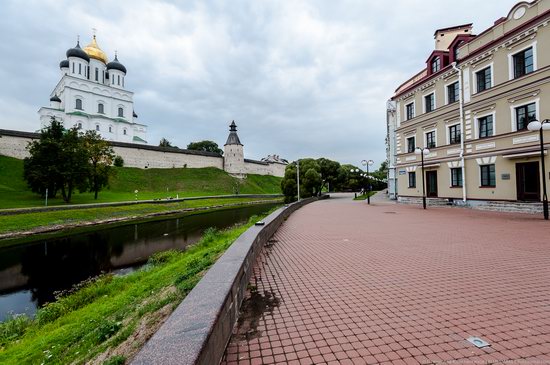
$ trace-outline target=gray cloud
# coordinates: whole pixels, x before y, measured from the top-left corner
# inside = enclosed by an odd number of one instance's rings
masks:
[[[128,70],[127,88],[135,92],[135,107],[141,121],[149,125],[148,139],[154,145],[163,136],[181,147],[194,140],[211,139],[224,144],[230,120],[236,119],[247,157],[256,159],[275,152],[289,159],[326,156],[343,162],[357,164],[364,158],[374,159],[378,165],[385,157],[385,103],[399,84],[421,69],[433,46],[433,30],[472,21],[478,34],[510,10],[516,0],[485,1],[463,0],[458,7],[454,1],[428,1],[397,0],[389,2],[351,1],[252,1],[184,1],[28,1],[23,8],[21,1],[10,0],[0,3],[0,80],[0,128],[34,130],[39,127],[37,109],[47,104],[49,94],[59,79],[58,63],[80,34],[84,45],[89,42],[92,27],[98,28],[98,43],[112,59],[115,49]]]

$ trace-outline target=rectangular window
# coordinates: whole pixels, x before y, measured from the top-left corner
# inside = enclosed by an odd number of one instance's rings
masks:
[[[99,72],[98,68],[95,68],[95,81],[99,81]]]
[[[536,120],[536,103],[532,103],[516,108],[516,130],[518,131],[525,130],[530,121]]]
[[[120,85],[120,75],[116,75],[118,76],[118,85]]]
[[[485,138],[493,136],[494,132],[493,127],[493,116],[491,115],[487,115],[489,116],[482,117],[478,119],[479,129],[479,138]]]
[[[413,118],[414,118],[414,103],[411,103],[406,105],[406,119],[409,120]]]
[[[98,125],[96,125],[96,131],[99,131],[100,130],[100,126]]]
[[[433,93],[424,97],[425,101],[425,112],[427,113],[433,111],[435,108],[435,94]]]
[[[460,124],[458,124],[449,127],[449,144],[456,144],[461,142],[461,131]]]
[[[451,186],[454,187],[462,187],[462,168],[451,168]]]
[[[72,62],[72,72],[74,75],[75,71],[75,64],[76,63]]]
[[[436,146],[435,131],[431,131],[431,132],[426,133],[426,147],[429,148],[435,148]]]
[[[79,63],[78,67],[79,65],[79,74],[81,74],[82,68],[81,66],[83,66]]]
[[[416,172],[409,172],[408,175],[408,187],[411,188],[415,188],[416,186]]]
[[[477,92],[480,92],[485,90],[491,88],[491,67],[488,67],[476,73],[477,88]]]
[[[435,73],[439,71],[441,67],[441,62],[440,57],[436,57],[432,62],[431,65],[431,69],[432,73]]]
[[[407,152],[410,153],[414,152],[416,147],[415,144],[415,137],[411,137],[407,138]]]
[[[480,166],[481,180],[481,186],[484,187],[495,187],[496,185],[495,170],[495,166],[496,165],[493,164],[489,165],[484,165]]]
[[[459,85],[458,81],[448,86],[447,85],[448,104],[453,103],[457,101],[458,101],[459,95]]]
[[[520,77],[530,73],[534,71],[533,52],[532,47],[513,55],[514,78]]]

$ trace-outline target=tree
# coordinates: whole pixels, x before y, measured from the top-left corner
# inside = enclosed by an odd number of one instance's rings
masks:
[[[312,167],[307,170],[304,176],[303,183],[304,188],[309,196],[315,196],[319,195],[322,182],[321,175],[316,169]]]
[[[337,181],[340,168],[340,163],[324,158],[318,158],[317,162],[319,166],[319,170],[321,177],[321,183],[320,192],[328,183],[334,187]]]
[[[88,175],[89,163],[89,155],[84,147],[82,134],[77,126],[65,131],[61,143],[61,147],[60,160],[56,162],[59,167],[59,172],[62,177],[60,187],[64,201],[68,203],[71,199],[74,188],[85,186]]]
[[[124,160],[121,156],[117,155],[114,159],[113,161],[113,165],[116,167],[123,167],[124,165]]]
[[[52,116],[49,126],[45,127],[41,132],[40,139],[30,142],[27,148],[31,156],[24,159],[23,176],[32,191],[39,194],[44,197],[48,191],[48,198],[55,197],[62,183],[62,177],[60,168],[60,164],[62,151],[62,142],[64,134],[64,126]]]
[[[187,147],[188,150],[195,150],[200,151],[213,152],[218,154],[223,155],[223,150],[218,147],[217,143],[214,142],[209,140],[204,140],[202,141],[189,143]]]
[[[96,133],[93,129],[92,131],[87,131],[83,137],[83,146],[87,153],[89,162],[86,189],[84,189],[94,193],[94,199],[97,200],[99,191],[104,187],[108,185],[110,175],[112,174],[112,165],[115,157],[112,148],[106,140],[102,139],[100,135]]]
[[[159,141],[159,146],[162,147],[167,147],[178,148],[177,146],[173,146],[170,141],[165,138],[161,138],[160,143]]]

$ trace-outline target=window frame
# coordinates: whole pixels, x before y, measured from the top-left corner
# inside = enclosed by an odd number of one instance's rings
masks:
[[[405,104],[405,116],[407,121],[413,119],[415,116],[415,112],[416,108],[415,105],[415,101],[412,101],[412,102]],[[411,106],[412,106],[412,115],[409,119],[409,113],[408,107]]]
[[[100,114],[105,114],[105,108],[104,103],[100,102],[98,104],[98,108],[97,112]]]
[[[441,57],[439,56],[437,56],[433,58],[430,64],[431,73],[434,74],[440,71],[441,69]]]
[[[120,118],[124,118],[124,108],[120,106],[119,105],[118,110],[117,116]]]
[[[461,123],[455,123],[453,124],[447,125],[447,142],[449,145],[460,144],[461,142]],[[455,128],[455,130],[458,126],[458,130],[455,133],[455,138],[459,138],[456,140],[452,141],[452,137],[451,128]]]
[[[437,129],[431,129],[433,130],[428,130],[424,132],[424,146],[429,149],[432,148],[436,148],[437,146]],[[430,134],[433,133],[433,146],[428,144],[428,134]]]
[[[408,185],[407,183],[408,188],[416,188],[416,171],[410,171],[407,173],[408,179]],[[412,181],[412,185],[411,183]]]
[[[495,188],[496,186],[496,164],[494,163],[492,164],[484,164],[479,166],[480,176],[480,187],[487,188]],[[487,179],[485,179],[484,172],[487,168],[488,170],[489,175],[488,175]],[[492,168],[492,173],[493,175],[491,180],[491,166]]]
[[[530,74],[538,70],[537,55],[537,40],[513,51],[508,54],[509,78],[509,80],[513,80],[520,77]],[[516,77],[515,68],[515,62],[514,57],[520,53],[524,52],[530,48],[532,49],[533,67],[532,71],[523,75]]]
[[[496,114],[497,113],[493,112],[492,113],[482,114],[475,117],[475,129],[476,135],[475,135],[477,139],[484,139],[494,137],[496,134]],[[491,117],[492,121],[492,127],[491,131],[492,131],[491,135],[483,136],[481,136],[481,120],[488,117]]]
[[[450,168],[450,187],[453,188],[461,188],[463,187],[462,168],[463,167],[452,167],[454,168]],[[457,172],[460,173],[456,175],[456,180],[453,172]]]
[[[100,126],[101,125],[97,124],[95,126],[95,131],[99,131],[98,132],[100,131]]]
[[[512,130],[515,132],[520,131],[526,131],[527,129],[527,125],[529,122],[528,120],[525,126],[521,129],[518,128],[518,110],[521,109],[525,108],[527,113],[528,112],[528,108],[530,105],[534,105],[535,109],[534,118],[533,120],[540,120],[539,117],[539,107],[538,98],[537,100],[528,102],[529,103],[524,103],[512,107],[512,111],[513,115],[512,120],[513,126]]]
[[[83,101],[82,99],[77,97],[76,99],[75,97],[75,110],[84,110],[83,107]]]
[[[446,105],[454,103],[460,100],[460,87],[458,79],[457,81],[450,83],[445,85],[445,89]],[[457,92],[454,95],[454,100],[451,100],[449,91],[451,90],[451,87],[453,87],[453,90]]]
[[[436,97],[435,90],[433,90],[433,91],[424,95],[423,96],[423,105],[424,113],[427,113],[432,112],[436,110]],[[428,111],[427,108],[427,98],[431,96],[433,99],[433,109],[432,109]]]
[[[414,152],[416,148],[416,135],[408,137],[406,137],[406,141],[407,153],[414,153]],[[413,145],[412,151],[411,151],[409,143],[410,138],[411,140],[412,138],[414,147]]]
[[[474,73],[475,86],[476,94],[490,89],[495,86],[494,85],[494,80],[493,63],[490,63],[484,67],[479,70],[474,72]],[[480,73],[485,71],[487,70],[491,71],[490,72],[490,86],[486,87],[481,90],[480,88],[479,77]],[[484,79],[487,79],[486,75]]]

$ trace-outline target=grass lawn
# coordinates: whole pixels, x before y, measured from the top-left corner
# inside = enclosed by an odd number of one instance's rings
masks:
[[[71,204],[79,204],[101,202],[130,201],[136,199],[135,190],[138,190],[138,199],[142,200],[172,197],[183,197],[233,194],[237,186],[240,194],[281,194],[280,186],[281,178],[273,176],[255,175],[250,175],[244,180],[236,179],[218,168],[196,168],[149,169],[129,168],[125,167],[119,168],[114,167],[115,175],[111,178],[109,187],[99,193],[98,200],[94,200],[93,193],[83,193],[75,192]],[[39,206],[44,206],[44,200],[38,195],[31,192],[23,179],[23,161],[15,158],[0,156],[0,209]],[[48,200],[48,205],[61,205],[65,204],[58,193],[58,198]]]
[[[78,289],[39,309],[34,320],[22,315],[0,324],[0,364],[57,364],[61,363],[82,364],[86,363],[103,364],[121,364],[136,353],[150,335],[157,329],[164,318],[168,316],[200,279],[202,275],[231,244],[242,233],[259,218],[251,217],[248,224],[225,231],[208,230],[201,241],[183,252],[167,251],[153,256],[145,267],[126,276],[104,275],[83,285]]]
[[[149,214],[168,212],[191,208],[210,207],[224,205],[243,204],[256,201],[267,201],[280,202],[281,198],[239,198],[190,200],[181,202],[158,204],[141,204],[113,207],[102,207],[40,212],[28,213],[0,216],[0,234],[14,232],[27,231],[39,227],[46,227],[60,225],[70,225],[72,226],[87,222],[99,221],[107,219],[130,217],[133,219],[138,219]]]
[[[371,191],[362,195],[358,195],[354,200],[365,200],[369,197],[372,197],[375,193],[376,195],[377,191]]]

